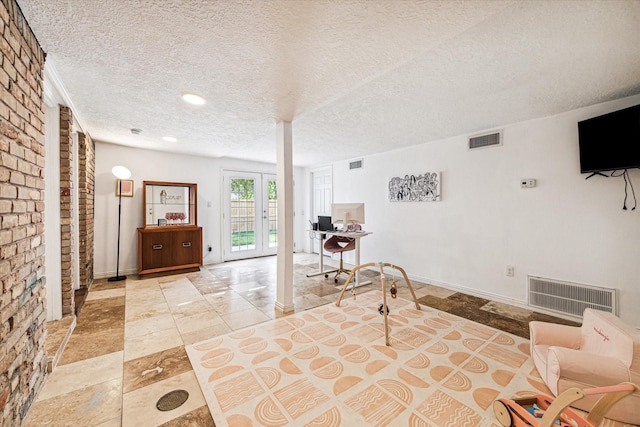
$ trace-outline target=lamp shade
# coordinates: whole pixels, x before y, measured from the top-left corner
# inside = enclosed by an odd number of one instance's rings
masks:
[[[126,167],[121,165],[117,165],[112,168],[112,173],[116,178],[121,179],[129,179],[131,176],[131,171],[127,168]]]

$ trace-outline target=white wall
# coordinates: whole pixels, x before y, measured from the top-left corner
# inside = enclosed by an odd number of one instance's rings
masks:
[[[124,274],[137,273],[137,228],[143,226],[143,217],[142,184],[144,180],[194,183],[198,184],[198,225],[203,226],[203,249],[204,265],[222,261],[222,188],[221,179],[223,169],[254,172],[275,173],[275,165],[229,159],[217,159],[175,154],[130,148],[96,141],[95,225],[95,253],[94,274],[96,278],[115,275],[116,265],[118,199],[115,195],[115,179],[111,172],[111,167],[121,164],[131,169],[134,185],[134,198],[122,197],[122,214],[120,260],[120,272]],[[301,211],[297,206],[303,206],[301,202],[296,204],[296,242],[303,233],[304,227]],[[302,180],[302,170],[295,168],[294,175],[296,180]],[[212,252],[207,251],[208,246],[212,246]]]
[[[47,98],[45,114],[45,190],[44,199],[45,205],[44,218],[45,226],[44,235],[46,244],[45,251],[46,289],[47,295],[47,322],[62,319],[61,239],[60,192],[60,154],[59,105],[53,100]]]
[[[364,157],[364,169],[350,171],[346,161],[333,163],[334,185],[334,202],[366,202],[366,230],[375,233],[362,240],[361,262],[384,261],[402,266],[414,278],[454,288],[466,288],[483,295],[526,305],[527,274],[619,289],[620,317],[635,325],[640,324],[640,209],[623,211],[624,183],[622,178],[594,177],[588,180],[580,174],[577,135],[577,121],[640,103],[640,95],[546,118],[503,126],[504,145],[471,151],[466,148],[467,135],[376,155]],[[428,171],[441,171],[442,202],[392,203],[388,201],[387,186],[390,177],[424,173]],[[520,178],[536,178],[537,188],[520,189]],[[640,197],[640,170],[632,170],[630,176]],[[506,265],[515,266],[515,277],[505,277]]]

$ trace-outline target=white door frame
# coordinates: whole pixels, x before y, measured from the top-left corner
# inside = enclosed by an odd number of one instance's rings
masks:
[[[276,181],[276,174],[228,170],[223,170],[222,177],[223,213],[222,217],[223,221],[223,248],[222,255],[223,261],[242,259],[277,254],[277,244],[269,247],[269,238],[270,232],[269,227],[268,180]],[[232,244],[231,203],[231,179],[254,179],[254,215],[252,227],[254,240],[254,245],[248,245],[245,249],[233,250]]]
[[[331,166],[311,170],[310,174],[311,190],[311,196],[310,200],[311,204],[310,210],[311,214],[311,222],[316,222],[318,215],[331,216],[332,191],[333,175]],[[319,249],[319,240],[314,238],[313,233],[309,233],[312,235],[310,245],[311,249],[311,253],[318,253]]]

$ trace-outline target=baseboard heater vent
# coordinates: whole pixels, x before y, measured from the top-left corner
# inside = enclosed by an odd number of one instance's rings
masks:
[[[469,137],[468,144],[469,149],[475,149],[493,146],[502,144],[502,132],[498,131],[485,134],[477,135]]]
[[[528,304],[533,307],[537,307],[565,314],[582,317],[585,308],[590,308],[613,313],[617,315],[617,302],[616,289],[604,288],[532,276],[528,276]]]

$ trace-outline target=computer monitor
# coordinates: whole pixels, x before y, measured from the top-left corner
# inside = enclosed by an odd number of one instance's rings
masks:
[[[343,224],[343,229],[347,228],[348,224],[365,224],[365,210],[364,203],[335,203],[331,205],[331,217],[334,224]]]
[[[321,231],[333,231],[333,227],[332,220],[330,216],[318,216],[318,229]]]

